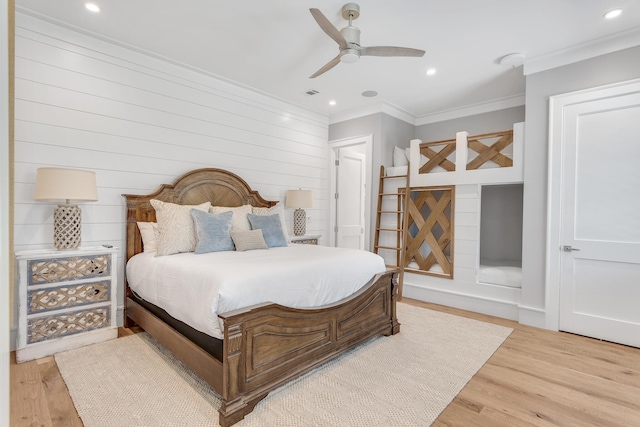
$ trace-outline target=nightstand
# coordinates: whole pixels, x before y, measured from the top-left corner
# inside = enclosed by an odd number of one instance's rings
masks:
[[[117,338],[116,301],[117,279],[117,248],[95,247],[88,247],[74,250],[39,250],[21,251],[16,253],[19,287],[18,293],[19,299],[16,359],[18,363],[50,355],[59,352],[107,340]]]
[[[301,236],[295,236],[291,237],[291,243],[298,244],[310,244],[317,245],[318,243],[318,239],[322,236],[320,235],[303,235]]]

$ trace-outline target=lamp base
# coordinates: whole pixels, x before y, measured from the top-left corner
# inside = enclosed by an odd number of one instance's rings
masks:
[[[303,209],[297,208],[294,212],[294,235],[299,236],[306,234],[306,213]]]
[[[81,242],[81,209],[75,205],[58,205],[54,212],[54,246],[60,250],[73,249],[79,247]]]

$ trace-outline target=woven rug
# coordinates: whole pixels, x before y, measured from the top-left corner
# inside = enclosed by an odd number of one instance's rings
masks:
[[[240,427],[255,426],[429,426],[508,336],[512,330],[507,328],[404,304],[398,304],[398,318],[401,323],[401,333],[394,336],[375,339],[289,383],[270,394],[242,421],[236,425]],[[57,354],[55,358],[78,412],[86,427],[150,426],[218,426],[218,410],[220,402],[214,391],[145,333],[134,335]]]

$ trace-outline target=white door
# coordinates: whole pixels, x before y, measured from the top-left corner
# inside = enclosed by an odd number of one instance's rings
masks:
[[[343,148],[338,150],[338,164],[336,170],[337,193],[336,200],[336,247],[364,249],[365,207],[365,155]]]
[[[640,347],[640,141],[640,92],[636,90],[609,96],[605,93],[596,92],[577,103],[565,105],[562,110],[563,118],[561,166],[562,187],[560,226],[560,284],[559,329],[588,336],[633,346]]]

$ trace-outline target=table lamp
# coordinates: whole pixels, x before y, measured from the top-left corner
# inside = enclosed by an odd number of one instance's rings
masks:
[[[298,236],[306,234],[306,214],[303,208],[313,208],[313,192],[310,190],[304,190],[300,189],[298,190],[288,190],[286,194],[286,201],[285,206],[288,208],[295,208],[294,215],[294,234]]]
[[[54,212],[54,246],[60,250],[79,248],[81,240],[81,209],[76,205],[70,202],[75,201],[98,201],[95,172],[86,170],[46,167],[37,169],[36,183],[33,199],[39,201],[64,202],[57,206]]]

